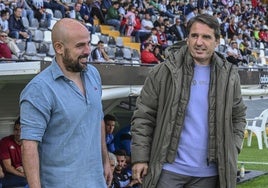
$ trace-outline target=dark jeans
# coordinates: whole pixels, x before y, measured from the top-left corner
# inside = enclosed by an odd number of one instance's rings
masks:
[[[11,38],[20,39],[26,39],[21,35],[20,35],[18,31],[11,31],[9,34],[9,35]],[[29,36],[28,40],[27,38],[26,41],[28,42],[32,41],[32,36],[31,32],[27,31],[27,32]]]
[[[159,181],[158,180],[157,188],[216,188],[217,186],[218,176],[204,177],[196,177],[188,176],[177,174],[176,173],[165,170],[162,170]]]
[[[5,188],[11,187],[14,186],[23,186],[27,185],[27,181],[26,178],[14,175],[9,173],[5,173],[5,177],[2,180],[2,187]]]

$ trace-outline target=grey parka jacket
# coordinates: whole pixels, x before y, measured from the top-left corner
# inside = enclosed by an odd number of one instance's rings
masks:
[[[166,62],[152,68],[146,80],[140,95],[137,100],[137,108],[133,115],[131,131],[132,137],[131,155],[132,164],[143,162],[147,162],[149,166],[148,172],[143,181],[142,188],[152,188],[156,187],[162,168],[164,163],[170,163],[174,162],[176,156],[178,144],[185,116],[185,111],[189,100],[190,88],[193,75],[193,69],[194,63],[187,46],[172,46],[167,51],[167,58]],[[241,95],[240,83],[240,79],[236,68],[215,52],[212,58],[209,97],[209,141],[208,162],[214,161],[218,164],[219,181],[218,188],[232,188],[236,187],[237,167],[237,157],[240,150],[244,135],[246,107],[243,102]]]

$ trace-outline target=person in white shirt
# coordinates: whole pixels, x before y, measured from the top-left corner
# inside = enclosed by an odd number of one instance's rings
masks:
[[[140,30],[136,32],[135,37],[135,42],[142,42],[145,37],[152,32],[151,31],[151,30],[154,26],[152,21],[151,18],[150,14],[147,12],[145,13],[145,17],[142,21],[141,24],[141,28]]]
[[[111,60],[105,51],[104,46],[104,42],[100,40],[98,43],[96,48],[92,51],[91,56],[92,54],[92,60],[94,61],[103,62],[107,62],[111,61],[110,62],[114,60]]]

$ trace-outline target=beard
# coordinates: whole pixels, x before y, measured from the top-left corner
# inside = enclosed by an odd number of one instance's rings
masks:
[[[70,51],[69,49],[65,49],[64,52],[64,54],[62,58],[63,58],[63,62],[67,71],[74,72],[81,72],[86,69],[87,65],[85,64],[79,63],[80,59],[84,58],[88,58],[89,54],[80,55],[77,59],[73,59],[70,55]]]

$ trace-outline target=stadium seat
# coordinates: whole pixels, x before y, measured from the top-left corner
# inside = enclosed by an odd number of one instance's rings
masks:
[[[124,45],[122,37],[116,37],[116,46],[122,48]]]
[[[132,61],[140,61],[140,52],[136,49],[132,49]]]
[[[21,19],[24,27],[28,29],[30,26],[29,21],[27,17],[22,17]]]
[[[91,37],[91,44],[94,46],[96,46],[100,40],[99,36],[96,34],[92,34]]]
[[[253,133],[256,135],[258,143],[258,147],[259,149],[263,149],[263,141],[265,144],[266,148],[268,148],[267,134],[266,131],[266,125],[268,118],[268,109],[266,109],[258,116],[260,117],[256,117],[252,119],[247,119],[247,125],[245,129],[249,132],[247,140],[247,145],[250,146],[251,146],[251,144]]]
[[[52,42],[51,35],[51,31],[47,30],[45,31],[44,32],[44,42],[51,43]]]
[[[24,54],[24,58],[27,60],[43,60],[43,58],[47,55],[42,53],[37,53],[37,50],[35,42],[27,42],[26,45],[26,49]]]
[[[53,27],[57,21],[58,20],[52,19],[51,21],[51,25],[47,28],[50,30],[52,30]]]
[[[117,46],[116,45],[116,42],[114,37],[113,36],[109,36],[108,42],[108,46],[113,47]]]
[[[62,13],[60,12],[62,11],[56,10],[54,12],[54,18],[58,19],[62,19],[63,17]]]
[[[35,42],[41,43],[44,39],[44,33],[40,30],[38,29],[34,31],[33,38],[32,40]]]
[[[109,25],[101,25],[103,24],[99,25],[100,27],[101,33],[102,31],[103,30],[108,30],[108,31],[112,30],[113,27]]]
[[[51,44],[50,42],[49,47],[47,54],[49,57],[54,57],[55,56],[55,52],[53,46],[52,42]]]
[[[108,56],[109,56],[109,58],[114,60],[115,58],[115,51],[116,49],[111,47],[107,47],[106,51]]]
[[[99,19],[95,18],[94,20],[93,18],[93,22],[94,26],[99,26],[100,24],[100,23]]]
[[[115,56],[117,60],[123,60],[124,58],[124,54],[121,48],[116,48]]]
[[[130,42],[126,42],[125,41],[124,46],[130,47],[129,48],[138,50],[140,53],[141,43]]]
[[[110,31],[109,31],[108,35],[111,36],[113,36],[115,38],[120,36],[120,32],[116,30],[112,30]]]
[[[31,19],[30,23],[30,27],[37,28],[39,28],[39,22],[36,18],[32,18],[34,19]]]
[[[132,60],[132,50],[129,48],[125,47],[121,50],[123,51],[123,55],[124,59],[128,60]]]

